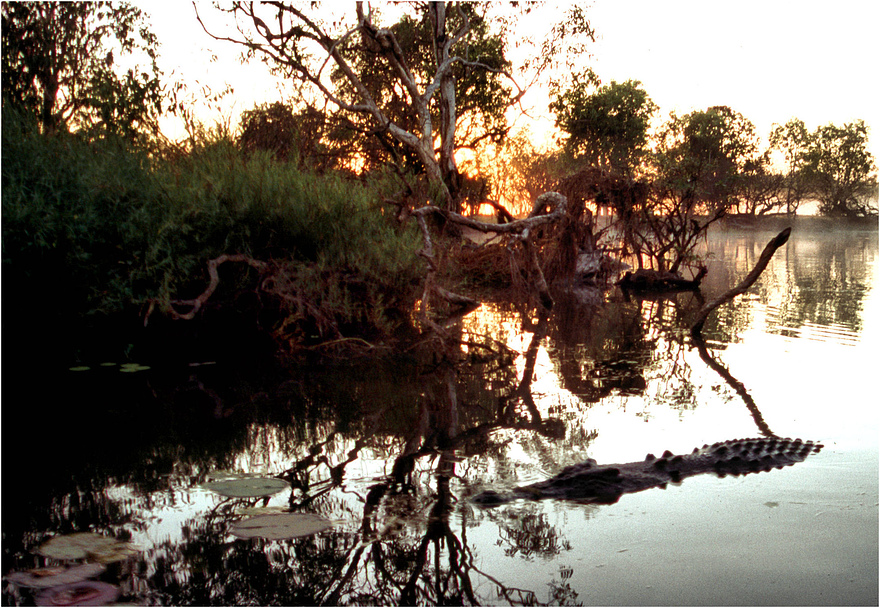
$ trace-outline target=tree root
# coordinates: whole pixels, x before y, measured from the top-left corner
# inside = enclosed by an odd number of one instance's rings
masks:
[[[521,242],[525,251],[530,273],[534,276],[539,299],[543,307],[548,311],[553,305],[553,300],[538,259],[536,249],[531,236],[535,229],[541,226],[553,223],[561,219],[566,212],[567,198],[556,192],[548,192],[538,196],[528,217],[502,224],[483,222],[445,211],[435,206],[427,206],[413,211],[421,230],[424,246],[420,253],[427,260],[429,265],[420,313],[425,318],[429,297],[434,293],[451,304],[476,306],[477,302],[465,297],[450,292],[435,285],[435,279],[438,268],[433,250],[433,246],[425,218],[427,214],[436,213],[442,215],[447,221],[485,233],[504,234],[508,235],[512,242]]]
[[[222,264],[228,262],[243,262],[263,273],[268,269],[269,265],[265,262],[260,261],[243,254],[222,254],[216,258],[209,260],[207,264],[210,281],[205,291],[196,298],[191,300],[172,300],[170,314],[174,320],[192,320],[199,311],[209,299],[219,285],[219,278],[218,267]],[[191,306],[190,312],[185,313],[179,313],[173,306]]]

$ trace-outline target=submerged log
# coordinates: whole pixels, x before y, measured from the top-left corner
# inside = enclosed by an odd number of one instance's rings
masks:
[[[627,272],[617,283],[621,288],[631,291],[650,291],[654,292],[695,290],[699,288],[702,280],[707,273],[706,266],[701,266],[696,276],[692,279],[686,279],[678,273],[645,269],[640,269],[634,272]]]

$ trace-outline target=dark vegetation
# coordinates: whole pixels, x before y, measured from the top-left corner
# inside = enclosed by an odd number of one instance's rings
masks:
[[[415,4],[387,29],[360,3],[348,30],[320,23],[294,6],[233,3],[227,11],[237,21],[239,37],[227,39],[293,82],[300,96],[245,111],[237,129],[200,126],[179,100],[182,84],[164,83],[156,64],[158,45],[139,10],[122,3],[3,3],[3,97],[2,186],[4,318],[32,332],[28,345],[53,343],[60,359],[96,357],[153,336],[159,344],[185,335],[214,336],[213,346],[241,347],[233,328],[256,338],[266,351],[294,352],[319,346],[369,348],[397,337],[437,329],[436,321],[474,302],[455,293],[514,287],[518,297],[549,309],[553,301],[548,287],[583,279],[600,288],[614,280],[620,259],[636,268],[686,280],[702,271],[693,251],[710,226],[725,216],[794,215],[804,200],[818,200],[820,213],[834,217],[876,216],[876,176],[864,122],[820,127],[812,133],[796,118],[772,131],[765,149],[748,118],[723,105],[675,117],[652,130],[657,108],[638,82],[599,84],[592,75],[564,64],[591,42],[594,33],[580,9],[571,10],[537,47],[536,59],[516,67],[508,59],[504,28],[538,8],[526,3],[504,18],[487,4]],[[551,107],[563,136],[557,151],[539,152],[509,129],[506,111],[536,82],[548,82],[556,93]],[[169,111],[189,119],[189,139],[171,143],[158,132],[158,117]],[[476,223],[460,213],[477,210],[490,203],[501,224]],[[464,148],[495,161],[458,166],[455,154]],[[535,203],[549,190],[566,196],[566,207]],[[494,237],[482,246],[460,238],[468,228]],[[123,57],[142,67],[123,69]]]

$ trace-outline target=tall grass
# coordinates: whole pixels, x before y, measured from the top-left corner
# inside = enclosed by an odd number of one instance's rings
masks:
[[[66,133],[46,138],[15,114],[4,112],[2,154],[2,258],[6,287],[37,290],[39,298],[63,297],[63,308],[75,315],[134,314],[148,302],[159,302],[166,312],[174,299],[194,297],[206,284],[205,262],[220,255],[239,253],[267,262],[282,271],[298,302],[309,302],[309,310],[337,328],[347,324],[387,328],[394,310],[410,307],[420,269],[417,234],[412,228],[395,225],[382,211],[380,189],[339,176],[311,174],[262,154],[243,155],[229,139],[219,136],[200,141],[189,153],[167,158],[152,156],[115,141],[87,141]],[[226,290],[254,288],[252,275],[226,272],[223,278],[232,278]],[[300,315],[293,323],[306,322],[304,309],[279,306],[279,315]]]

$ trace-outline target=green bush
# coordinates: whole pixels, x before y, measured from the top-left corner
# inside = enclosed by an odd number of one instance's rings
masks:
[[[114,141],[87,141],[70,133],[46,137],[19,117],[4,111],[2,174],[3,265],[14,282],[39,282],[47,292],[62,296],[68,309],[79,315],[127,313],[157,301],[166,312],[172,300],[196,297],[207,284],[206,262],[222,254],[244,254],[268,263],[272,271],[284,278],[289,297],[277,297],[278,322],[288,327],[316,317],[336,331],[345,326],[388,330],[391,311],[410,308],[421,263],[417,255],[418,236],[414,228],[397,226],[382,210],[380,189],[332,175],[316,176],[260,153],[245,156],[225,137],[208,137],[190,152],[166,160]],[[223,271],[224,293],[255,289],[253,273]]]

